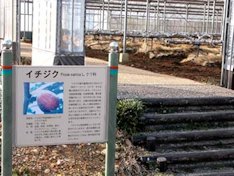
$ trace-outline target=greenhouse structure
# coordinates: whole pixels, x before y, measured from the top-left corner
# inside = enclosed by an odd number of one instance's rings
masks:
[[[101,35],[117,35],[123,37],[123,52],[126,53],[126,38],[131,37],[137,37],[159,39],[163,38],[173,42],[174,38],[178,40],[185,40],[196,45],[202,43],[213,43],[223,45],[223,63],[221,84],[226,87],[232,88],[232,78],[233,64],[233,34],[233,8],[234,0],[199,0],[195,1],[191,0],[85,0],[85,24],[84,27],[86,34]],[[38,14],[33,14],[35,11],[33,4],[33,0],[0,0],[0,39],[10,39],[18,43],[22,39],[32,40],[33,26],[39,23],[35,24],[34,16]],[[60,0],[59,3],[66,4],[67,8],[71,7],[76,8],[77,4],[84,2],[84,0]],[[76,22],[75,14],[76,10],[70,11],[67,9],[67,14],[72,13],[71,17],[73,20],[72,24]],[[46,9],[52,9],[51,0],[44,0]],[[62,20],[61,16],[57,18]],[[66,13],[66,8],[64,12]]]

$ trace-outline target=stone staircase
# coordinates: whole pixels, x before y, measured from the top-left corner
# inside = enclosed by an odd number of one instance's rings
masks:
[[[132,136],[132,141],[134,145],[138,145],[146,148],[149,152],[143,156],[139,156],[140,161],[146,165],[150,169],[157,167],[161,170],[168,170],[178,175],[205,176],[217,175],[218,176],[230,175],[234,176],[234,98],[220,97],[215,98],[198,98],[176,99],[144,99],[143,101],[147,108],[144,114],[141,118],[140,125],[142,131]],[[159,161],[163,159],[163,163]]]

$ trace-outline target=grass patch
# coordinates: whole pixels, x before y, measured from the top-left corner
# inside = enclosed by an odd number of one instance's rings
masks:
[[[131,134],[136,133],[139,129],[139,120],[144,111],[144,106],[142,102],[138,100],[132,99],[126,99],[122,100],[119,100],[117,104],[117,124],[118,128],[126,132],[131,135]]]

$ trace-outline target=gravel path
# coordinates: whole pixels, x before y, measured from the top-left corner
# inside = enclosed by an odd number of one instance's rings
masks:
[[[119,81],[118,94],[118,98],[180,98],[203,97],[234,97],[234,91],[223,88],[216,86],[206,84],[187,79],[161,74],[155,73],[126,66],[119,65],[119,76],[118,83]],[[94,65],[96,64],[101,65],[105,64],[106,66],[107,62],[100,60],[92,58],[86,58],[86,65]]]

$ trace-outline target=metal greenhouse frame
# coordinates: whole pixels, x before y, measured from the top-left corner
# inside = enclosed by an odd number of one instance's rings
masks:
[[[149,0],[86,0],[86,25],[85,29],[87,34],[102,35],[116,35],[123,36],[123,52],[126,52],[126,42],[128,37],[137,37],[150,38],[152,39],[167,38],[167,40],[173,40],[173,38],[182,38],[183,42],[189,42],[195,44],[199,42],[215,44],[223,44],[223,51],[222,76],[221,85],[230,88],[234,88],[233,77],[233,46],[233,39],[233,16],[232,11],[234,2],[231,0]],[[33,14],[33,0],[0,0],[0,44],[3,39],[10,39],[16,42],[16,46],[20,46],[20,37],[30,38],[33,22],[32,18]]]

